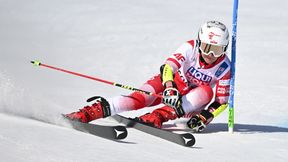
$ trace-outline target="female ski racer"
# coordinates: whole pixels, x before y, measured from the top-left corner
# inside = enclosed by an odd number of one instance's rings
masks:
[[[140,89],[157,94],[161,94],[163,98],[159,98],[141,93],[135,92],[127,96],[119,96],[107,99],[99,96],[94,97],[95,103],[90,106],[86,106],[78,111],[66,115],[66,117],[83,122],[89,122],[96,119],[114,115],[121,112],[141,109],[147,107],[158,105],[162,103],[165,105],[135,119],[139,121],[155,127],[160,128],[164,122],[182,117],[189,117],[187,124],[193,131],[199,132],[203,131],[213,118],[226,108],[229,96],[230,80],[230,61],[227,55],[227,49],[229,42],[229,31],[223,23],[216,21],[207,21],[199,30],[197,39],[188,41],[178,48],[164,63],[160,69],[160,74],[154,76],[141,86]]]

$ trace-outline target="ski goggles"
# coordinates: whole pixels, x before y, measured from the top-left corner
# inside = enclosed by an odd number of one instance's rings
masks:
[[[201,42],[200,45],[199,50],[200,48],[201,53],[203,53],[203,54],[208,56],[209,55],[212,53],[214,57],[218,57],[222,56],[225,52],[225,46],[223,46],[213,45]]]

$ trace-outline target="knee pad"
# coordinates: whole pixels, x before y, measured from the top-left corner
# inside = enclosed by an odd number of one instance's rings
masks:
[[[213,97],[213,90],[210,86],[204,85],[200,85],[202,86],[197,87],[203,90],[206,94],[208,99],[211,101]],[[204,93],[203,94],[204,96]]]

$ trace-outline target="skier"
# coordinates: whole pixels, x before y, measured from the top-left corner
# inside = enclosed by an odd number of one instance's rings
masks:
[[[137,118],[135,118],[141,122],[151,125],[160,129],[163,122],[176,119],[182,117],[189,117],[187,124],[193,131],[200,132],[204,130],[207,124],[211,122],[215,115],[213,113],[221,106],[227,105],[229,96],[230,80],[230,61],[226,54],[229,41],[229,35],[228,30],[223,23],[216,21],[208,21],[202,25],[198,33],[198,39],[188,41],[178,48],[175,53],[170,56],[160,68],[160,73],[150,79],[140,87],[140,89],[162,95],[162,99],[137,92],[135,92],[127,96],[120,96],[111,98],[106,100],[103,97],[97,96],[91,99],[96,102],[90,106],[86,106],[78,111],[66,115],[66,117],[83,122],[89,122],[96,119],[114,115],[121,112],[140,109],[146,107],[154,106],[163,103],[164,106]],[[215,86],[215,93],[212,92]]]

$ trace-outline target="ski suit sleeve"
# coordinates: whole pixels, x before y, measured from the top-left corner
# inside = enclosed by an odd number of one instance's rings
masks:
[[[215,117],[217,116],[227,108],[228,104],[228,102],[230,94],[230,87],[231,71],[229,70],[224,76],[217,81],[216,86],[216,92],[215,99],[214,103],[211,104],[208,109],[213,115],[213,117]]]
[[[217,116],[221,113],[227,108],[228,104],[230,85],[230,81],[231,73],[229,69],[226,74],[221,78],[217,81],[216,86],[216,90],[215,101],[209,105],[207,110],[202,110],[199,115],[200,119],[202,120],[205,125],[207,125]]]
[[[183,65],[188,58],[191,53],[193,53],[194,47],[194,40],[191,40],[181,45],[170,57],[166,59],[165,64],[169,64],[172,69],[173,74]]]
[[[180,46],[170,57],[166,59],[165,63],[161,66],[160,70],[161,74],[162,83],[165,87],[169,86],[170,87],[176,87],[174,83],[174,75],[177,70],[182,66],[187,59],[187,56],[193,51],[194,47],[194,40],[190,40],[192,41],[189,41]],[[171,84],[173,83],[174,85]],[[166,84],[167,82],[167,86]]]
[[[226,104],[228,103],[230,86],[230,82],[231,74],[230,69],[224,76],[217,81],[216,85],[216,89],[215,93],[216,93],[215,97],[215,101],[219,102],[221,104]]]

